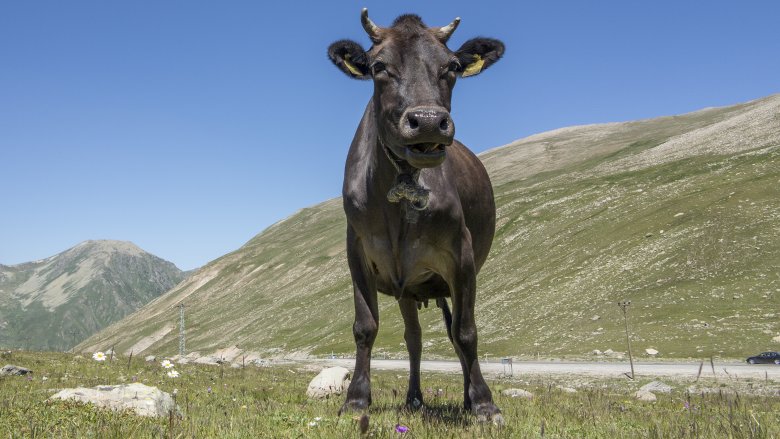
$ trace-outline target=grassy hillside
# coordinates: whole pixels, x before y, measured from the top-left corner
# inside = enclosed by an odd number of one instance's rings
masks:
[[[623,351],[623,323],[617,300],[632,300],[629,315],[635,351],[656,348],[662,357],[742,356],[780,346],[772,340],[780,331],[780,95],[745,104],[643,121],[566,128],[536,135],[481,155],[494,183],[499,221],[491,255],[479,276],[477,313],[481,352],[493,355],[587,355],[592,349]],[[188,350],[207,352],[233,345],[265,355],[353,353],[351,286],[344,254],[345,220],[337,199],[304,210],[262,232],[240,249],[207,265],[186,281],[137,312],[78,346],[89,351],[116,344],[119,350],[170,353],[177,352],[177,303],[187,306]],[[382,296],[377,354],[404,355],[401,318],[392,298]],[[454,356],[437,308],[421,312],[426,357]]]

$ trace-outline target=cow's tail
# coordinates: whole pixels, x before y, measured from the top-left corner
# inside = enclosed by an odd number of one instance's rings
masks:
[[[448,336],[451,342],[453,342],[452,329],[451,330],[452,324],[452,315],[446,298],[441,298],[437,298],[436,302],[438,307],[442,309],[443,316]]]

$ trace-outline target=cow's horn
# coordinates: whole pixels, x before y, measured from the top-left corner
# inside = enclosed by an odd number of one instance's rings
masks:
[[[361,22],[363,27],[372,41],[372,42],[377,43],[381,41],[381,28],[374,23],[368,16],[368,12],[367,8],[363,8],[361,14]]]
[[[436,32],[436,36],[441,42],[446,43],[451,36],[459,25],[461,18],[457,16],[451,23],[443,27],[439,28]]]

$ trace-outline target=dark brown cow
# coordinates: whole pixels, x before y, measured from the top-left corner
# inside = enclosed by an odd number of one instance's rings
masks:
[[[371,402],[369,368],[372,347],[379,327],[377,291],[394,296],[398,302],[405,325],[405,338],[410,358],[410,376],[406,404],[413,409],[422,406],[420,383],[421,331],[417,313],[421,305],[433,298],[443,311],[448,332],[461,363],[464,375],[464,405],[483,419],[503,420],[481,373],[477,353],[477,333],[474,315],[477,273],[487,258],[495,230],[495,207],[491,184],[483,166],[474,154],[454,138],[454,125],[450,115],[451,94],[457,78],[476,75],[502,57],[504,46],[500,41],[484,38],[471,39],[453,53],[445,44],[458,25],[459,19],[444,27],[428,28],[417,15],[404,15],[397,18],[391,27],[381,29],[371,21],[364,8],[361,21],[373,44],[367,52],[355,41],[343,40],[333,43],[328,50],[329,58],[349,77],[374,80],[374,92],[358,128],[347,157],[343,190],[343,201],[348,223],[347,250],[354,291],[355,319],[353,330],[357,348],[355,372],[342,410],[366,410]],[[452,313],[447,303],[446,297],[452,298]]]

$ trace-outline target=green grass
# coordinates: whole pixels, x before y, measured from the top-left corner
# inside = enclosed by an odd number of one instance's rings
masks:
[[[310,400],[305,395],[305,388],[318,371],[295,364],[238,369],[193,365],[176,365],[182,376],[176,379],[167,378],[158,363],[145,363],[138,359],[116,358],[112,363],[98,363],[88,358],[77,359],[70,354],[16,352],[2,360],[34,369],[32,380],[22,377],[0,377],[0,437],[14,438],[29,437],[162,438],[330,438],[361,437],[355,415],[336,416],[343,396],[325,400]],[[375,372],[372,376],[374,404],[369,412],[370,422],[367,437],[386,438],[477,438],[481,437],[614,438],[624,437],[639,438],[770,438],[780,436],[780,400],[774,387],[775,396],[750,396],[762,382],[720,383],[698,382],[700,386],[719,386],[724,391],[710,394],[689,394],[683,390],[660,395],[655,403],[637,402],[631,395],[641,383],[623,380],[601,381],[589,378],[567,377],[579,386],[578,393],[568,394],[557,389],[558,380],[548,377],[520,377],[488,380],[507,423],[503,429],[479,422],[463,410],[460,375],[423,374],[423,385],[427,408],[416,413],[401,409],[407,378],[405,372]],[[135,380],[171,392],[177,389],[177,403],[183,415],[156,419],[142,418],[126,413],[118,413],[72,402],[46,401],[56,388],[116,384]],[[521,387],[536,394],[533,400],[513,399],[500,395],[499,389]],[[394,431],[397,424],[410,427],[404,436]],[[676,383],[676,388],[685,389],[689,383]]]

